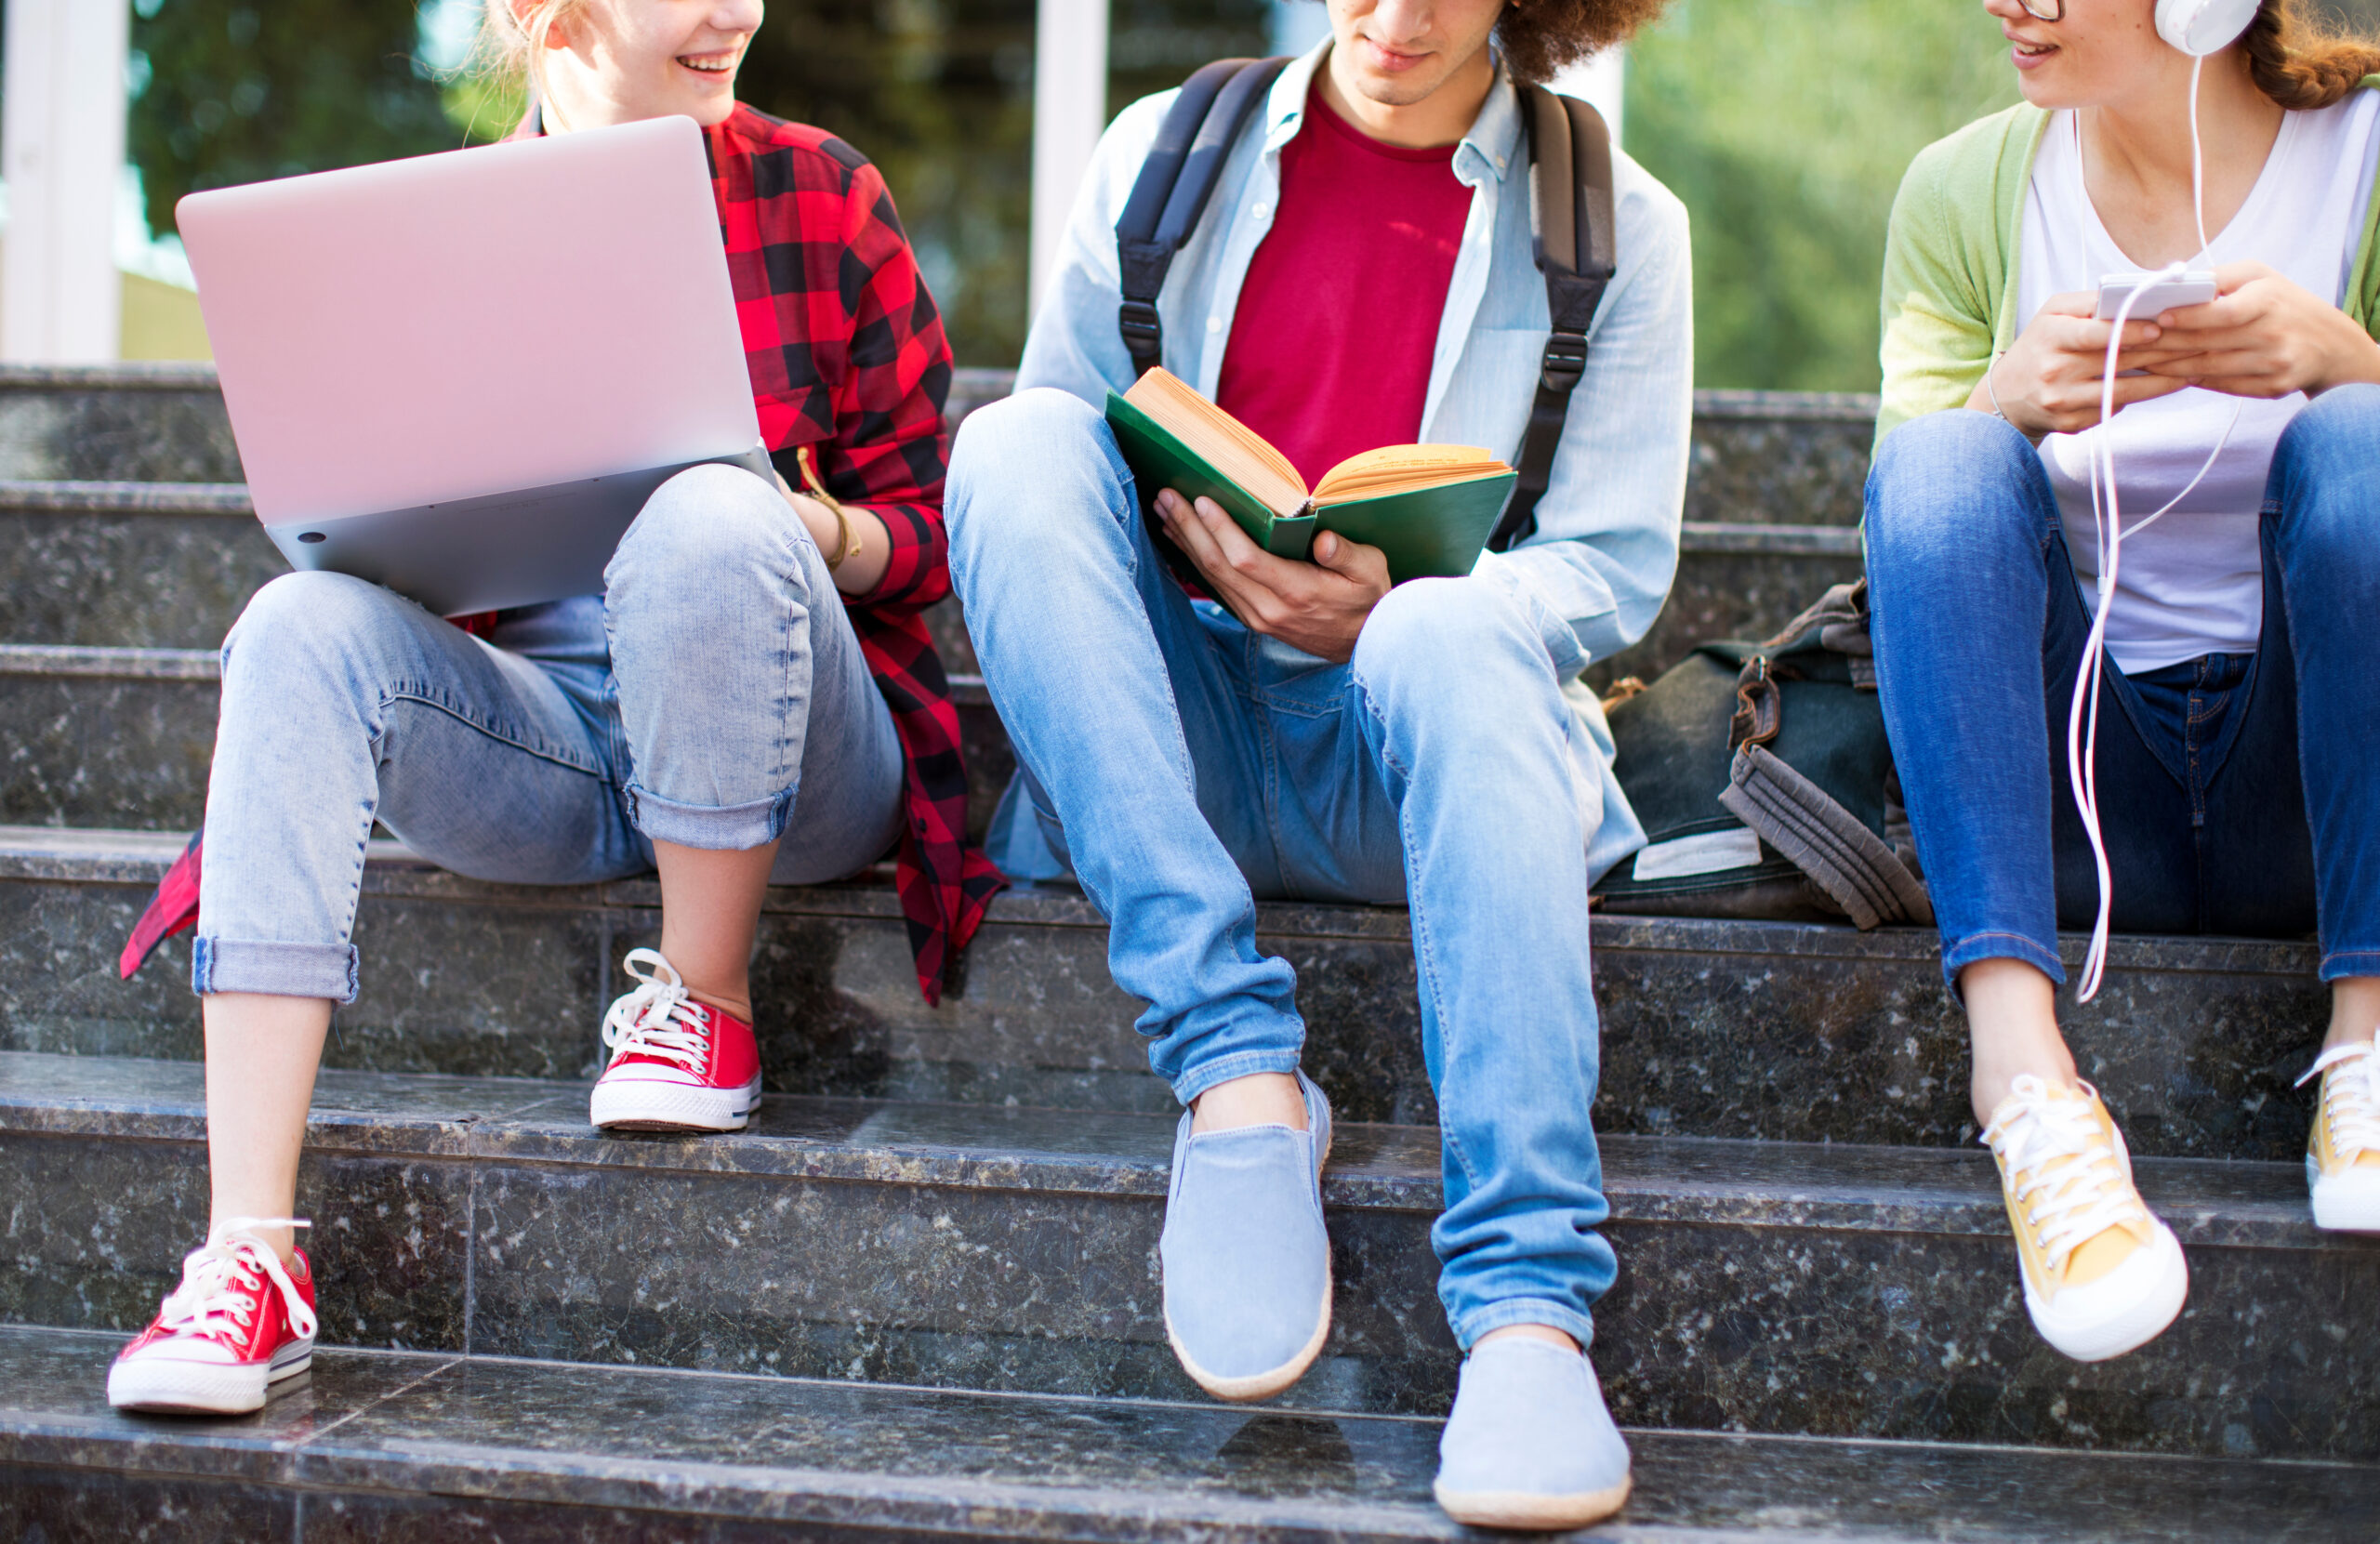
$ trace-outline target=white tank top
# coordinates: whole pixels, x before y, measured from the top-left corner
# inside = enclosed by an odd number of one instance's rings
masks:
[[[2268,474],[2279,436],[2307,399],[2302,393],[2267,402],[2191,389],[2122,409],[2110,424],[2082,435],[2050,435],[2041,445],[2086,605],[2096,605],[2096,540],[2091,495],[2088,435],[2109,436],[2126,527],[2166,504],[2195,475],[2240,404],[2240,418],[2220,458],[2189,495],[2135,540],[2126,540],[2107,632],[2109,651],[2121,669],[2133,675],[2213,653],[2254,653],[2261,628],[2262,585],[2258,522]],[[2258,260],[2334,304],[2342,301],[2373,190],[2380,91],[2358,89],[2330,109],[2287,112],[2273,149],[2244,205],[2213,241],[2203,267]],[[2054,294],[2095,290],[2102,275],[2141,268],[2119,249],[2088,200],[2071,112],[2059,112],[2044,135],[2031,177],[2021,239],[2018,307],[2027,323]]]

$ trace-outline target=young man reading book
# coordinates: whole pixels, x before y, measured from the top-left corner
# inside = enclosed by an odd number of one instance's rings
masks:
[[[1263,549],[1218,502],[1138,486],[1105,411],[1135,376],[1120,332],[1117,221],[1173,94],[1130,107],[1104,137],[1023,362],[1017,396],[972,415],[958,439],[947,498],[954,574],[992,693],[1025,768],[996,823],[995,858],[1020,878],[1074,873],[1111,922],[1110,970],[1139,998],[1153,1066],[1184,1104],[1160,1250],[1166,1326],[1186,1371],[1221,1398],[1261,1399],[1289,1387],[1317,1356],[1329,1328],[1330,1258],[1316,1180],[1329,1145],[1329,1108],[1302,1073],[1292,968],[1256,948],[1254,896],[1410,904],[1425,1049],[1444,1135],[1445,1212],[1434,1229],[1445,1310],[1467,1358],[1443,1445],[1437,1496],[1457,1519],[1487,1526],[1577,1527],[1620,1507],[1630,1460],[1585,1356],[1593,1301],[1615,1279],[1591,1109],[1600,1049],[1588,958],[1588,886],[1644,840],[1610,772],[1611,742],[1580,668],[1640,638],[1662,604],[1674,567],[1687,455],[1691,346],[1687,220],[1674,197],[1615,153],[1617,272],[1598,309],[1532,536],[1457,575],[1393,581],[1384,552],[1330,531],[1326,508],[1302,559]],[[1283,73],[1240,131],[1206,212],[1159,296],[1167,368],[1287,458],[1289,505],[1352,455],[1417,442],[1514,457],[1538,389],[1550,309],[1532,255],[1530,159],[1515,84],[1623,38],[1661,8],[1649,0],[1329,0],[1333,37]],[[1149,514],[1210,598],[1186,593],[1143,515]]]

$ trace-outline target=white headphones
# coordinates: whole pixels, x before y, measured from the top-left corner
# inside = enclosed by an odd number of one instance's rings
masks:
[[[2244,33],[2260,8],[2260,0],[2156,0],[2155,28],[2164,42],[2184,54],[2199,58],[2209,56],[2233,44]]]

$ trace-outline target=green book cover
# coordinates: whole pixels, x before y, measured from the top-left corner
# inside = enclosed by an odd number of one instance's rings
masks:
[[[1110,390],[1106,418],[1144,501],[1169,486],[1189,498],[1213,498],[1260,548],[1277,556],[1304,560],[1316,530],[1329,530],[1384,551],[1394,583],[1424,576],[1457,576],[1469,574],[1495,524],[1516,476],[1510,473],[1327,506],[1317,511],[1309,502],[1296,516],[1280,516],[1215,468],[1122,395]]]

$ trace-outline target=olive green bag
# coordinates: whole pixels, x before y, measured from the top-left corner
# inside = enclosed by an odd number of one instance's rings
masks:
[[[1606,703],[1618,754],[1615,772],[1648,837],[1647,846],[1606,876],[1594,891],[1603,911],[1754,919],[1850,920],[1861,928],[1933,922],[1932,912],[1908,836],[1875,685],[1864,581],[1836,587],[1765,643],[1705,643],[1647,687],[1631,683]]]

